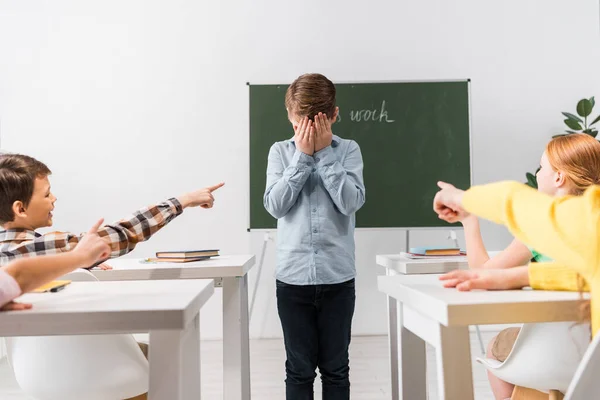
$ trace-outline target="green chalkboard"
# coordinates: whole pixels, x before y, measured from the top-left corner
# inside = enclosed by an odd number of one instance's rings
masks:
[[[432,212],[432,200],[437,190],[436,182],[441,179],[466,189],[471,184],[469,104],[469,80],[448,82],[412,82],[336,84],[338,105],[340,109],[340,119],[333,126],[333,133],[343,138],[355,140],[361,148],[364,164],[364,178],[366,189],[366,203],[357,214],[357,227],[382,228],[422,228],[447,226]],[[273,143],[293,137],[293,129],[288,120],[284,104],[284,96],[288,85],[250,85],[250,229],[270,229],[276,227],[276,221],[263,207],[268,152]]]

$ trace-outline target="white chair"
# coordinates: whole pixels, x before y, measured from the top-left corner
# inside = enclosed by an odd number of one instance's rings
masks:
[[[596,334],[594,339],[585,354],[579,365],[568,389],[566,395],[565,400],[594,399],[598,398],[600,391],[600,381],[599,377],[600,367],[600,334]]]
[[[586,323],[578,324],[574,322],[560,322],[558,323],[540,323],[523,325],[512,350],[504,362],[486,358],[484,359],[478,358],[477,361],[484,365],[492,374],[505,381],[521,387],[530,388],[543,392],[558,391],[565,393],[581,361],[590,341],[590,326]],[[592,397],[577,397],[577,399],[592,399]]]
[[[15,337],[6,339],[8,359],[20,387],[28,395],[38,400],[121,400],[139,395],[148,391],[148,379],[149,365],[147,361],[132,335],[127,334],[107,335],[57,336],[41,337]],[[96,279],[89,271],[79,270],[60,278],[76,281],[91,281]]]

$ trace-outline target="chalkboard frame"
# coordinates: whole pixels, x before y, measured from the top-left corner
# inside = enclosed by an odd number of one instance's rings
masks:
[[[459,82],[467,84],[467,105],[468,115],[469,167],[469,186],[473,186],[473,141],[472,118],[471,85],[472,80],[470,78],[456,79],[407,80],[379,80],[365,81],[361,80],[353,81],[334,81],[334,85],[361,84],[385,84],[389,83],[393,84],[404,83],[454,83]],[[278,228],[251,228],[251,154],[250,110],[251,106],[250,99],[250,86],[289,86],[292,82],[283,83],[279,82],[245,82],[248,89],[248,149],[249,153],[248,166],[248,177],[249,181],[248,190],[248,203],[247,232],[269,232],[276,231]],[[354,228],[361,231],[407,231],[407,233],[415,230],[419,231],[424,230],[444,230],[448,231],[457,230],[462,230],[462,227],[448,224],[440,220],[440,226],[429,226],[425,227],[421,226],[391,227],[358,227]]]

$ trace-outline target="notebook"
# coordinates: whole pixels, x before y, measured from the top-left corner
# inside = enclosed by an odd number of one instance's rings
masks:
[[[39,287],[33,290],[32,289],[32,293],[57,292],[63,289],[69,284],[71,283],[71,280],[56,280],[58,281],[53,281]]]

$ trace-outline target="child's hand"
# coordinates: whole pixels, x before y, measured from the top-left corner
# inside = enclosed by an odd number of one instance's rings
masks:
[[[315,134],[313,122],[306,117],[300,121],[299,125],[294,125],[295,136],[294,137],[294,141],[297,149],[306,154],[310,156],[314,155],[315,147],[314,141],[315,137]]]
[[[23,303],[11,301],[0,308],[0,311],[15,311],[31,309],[32,308],[32,304],[28,303]]]
[[[438,215],[439,218],[450,223],[454,223],[459,221],[469,214],[462,208],[462,198],[465,191],[455,188],[453,185],[442,182],[438,182],[438,186],[442,189],[436,195],[434,199],[434,210]]]
[[[507,269],[488,269],[466,270],[456,270],[442,275],[439,279],[444,282],[443,286],[447,288],[455,287],[460,291],[468,291],[476,289],[495,290],[502,290],[519,289],[529,285],[528,267],[525,266]]]
[[[99,219],[82,238],[76,246],[74,251],[83,254],[90,263],[87,265],[92,265],[102,260],[109,258],[111,251],[110,247],[107,242],[100,237],[97,232],[99,228],[103,223],[103,219]]]
[[[178,198],[183,208],[192,207],[197,207],[199,206],[206,209],[212,208],[215,200],[213,194],[217,190],[226,184],[222,182],[219,184],[188,193]]]
[[[320,112],[319,114],[315,116],[315,125],[316,129],[315,140],[315,153],[331,145],[333,133],[332,135],[331,125],[326,115]]]

